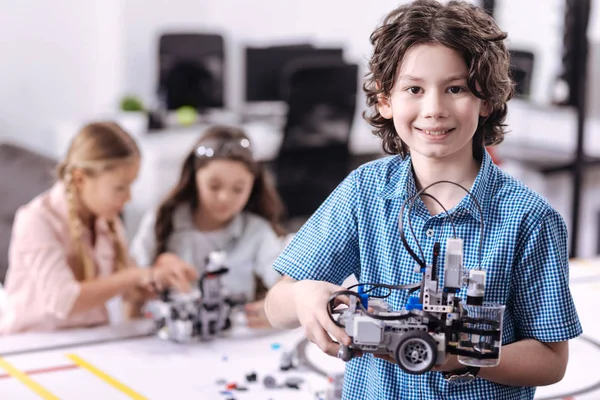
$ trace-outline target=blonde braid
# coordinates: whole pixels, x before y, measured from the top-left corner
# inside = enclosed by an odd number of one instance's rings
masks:
[[[71,236],[79,256],[79,259],[74,272],[77,280],[80,281],[85,281],[93,279],[95,276],[95,268],[93,262],[85,249],[82,239],[82,235],[83,229],[81,220],[77,215],[76,208],[75,193],[73,185],[73,180],[71,171],[67,169],[64,178],[67,198],[69,225]]]
[[[120,238],[117,232],[116,227],[115,221],[108,221],[108,226],[112,235],[114,241],[115,257],[115,272],[119,271],[127,267],[128,263],[128,253],[124,243]]]

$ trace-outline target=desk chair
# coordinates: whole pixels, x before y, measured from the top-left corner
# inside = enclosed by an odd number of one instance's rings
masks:
[[[283,75],[282,88],[288,106],[288,110],[281,149],[275,161],[274,166],[279,191],[287,208],[289,218],[311,215],[343,179],[347,175],[350,157],[349,150],[349,139],[356,108],[356,96],[358,85],[358,66],[328,59],[317,59],[303,60],[290,66]]]
[[[531,94],[532,78],[534,67],[534,55],[531,51],[518,50],[510,50],[510,67],[511,77],[515,83],[515,96],[521,98],[528,99]]]
[[[8,267],[8,252],[15,213],[19,207],[25,204],[39,194],[50,188],[56,180],[54,172],[57,162],[47,157],[12,144],[2,143],[0,147],[0,185],[0,195],[3,199],[0,203],[0,282],[4,282],[6,271]]]

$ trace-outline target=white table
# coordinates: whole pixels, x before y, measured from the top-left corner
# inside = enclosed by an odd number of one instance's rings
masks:
[[[253,331],[243,327],[234,328],[227,337],[185,345],[162,341],[155,337],[138,337],[149,331],[149,320],[128,325],[42,334],[27,334],[4,337],[0,348],[0,391],[3,399],[40,399],[28,385],[6,376],[1,366],[3,362],[8,362],[12,367],[25,372],[47,392],[62,399],[172,399],[225,399],[226,383],[237,383],[248,391],[230,390],[236,399],[316,399],[315,393],[326,391],[328,383],[326,377],[306,369],[279,370],[282,353],[293,349],[303,338],[301,330],[287,331],[263,330]],[[316,360],[320,367],[335,373],[343,372],[344,362],[322,354],[312,343],[307,350],[307,355]],[[292,376],[304,380],[299,389],[265,387],[263,380],[269,374],[281,385]],[[257,382],[247,382],[246,376],[256,372]]]
[[[282,352],[293,349],[303,338],[303,330],[281,331],[254,331],[238,325],[225,337],[209,342],[180,345],[145,336],[151,329],[150,321],[139,321],[132,324],[103,327],[86,330],[74,330],[49,333],[23,334],[0,337],[0,357],[21,371],[34,371],[31,377],[48,391],[63,399],[153,399],[190,398],[225,399],[220,393],[225,385],[215,383],[221,379],[247,386],[247,392],[233,392],[236,399],[315,399],[314,393],[327,388],[327,380],[313,371],[302,370],[278,371]],[[600,342],[600,322],[597,317],[598,298],[600,294],[600,260],[571,260],[571,288],[587,340],[579,337],[570,344],[570,361],[565,378],[558,384],[537,388],[536,400],[562,400],[566,395],[588,387],[600,379],[595,361],[600,358],[600,347],[589,340]],[[37,395],[25,385],[13,378],[7,378],[0,366],[0,392],[3,399],[40,399]],[[307,359],[332,374],[343,372],[344,365],[340,360],[326,356],[315,346],[310,344],[307,349]],[[266,389],[261,380],[267,375],[271,375],[279,382],[283,382],[289,377],[299,377],[305,380],[301,390],[287,389]],[[110,383],[77,364],[74,360],[83,361],[129,388],[142,397],[127,397]],[[573,396],[572,400],[598,400],[600,391],[597,387],[593,392]],[[257,372],[259,383],[245,383],[246,374]],[[34,370],[49,369],[55,370],[36,374]],[[280,349],[273,349],[273,344],[280,344]],[[52,346],[57,348],[53,350],[42,350]],[[75,355],[75,359],[66,356]]]

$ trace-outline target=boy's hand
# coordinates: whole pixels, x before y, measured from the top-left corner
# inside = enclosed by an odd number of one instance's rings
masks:
[[[190,291],[191,287],[190,283],[198,279],[198,274],[195,268],[181,259],[177,255],[170,253],[162,253],[157,259],[153,271],[154,275],[153,279],[158,289],[160,290],[172,287],[181,292],[185,293]]]
[[[340,343],[347,345],[351,345],[351,339],[345,332],[343,328],[337,326],[329,317],[327,310],[329,299],[332,294],[337,291],[344,290],[344,288],[327,282],[308,280],[298,281],[291,285],[292,291],[292,304],[295,308],[298,319],[308,339],[319,347],[324,352],[332,356],[336,357],[340,347]],[[348,304],[348,299],[344,296],[339,296],[337,302]],[[332,340],[330,335],[334,337],[337,341]]]
[[[244,310],[246,315],[247,323],[248,327],[253,328],[270,328],[271,325],[266,316],[265,309],[265,303],[264,299],[249,303],[244,306]]]

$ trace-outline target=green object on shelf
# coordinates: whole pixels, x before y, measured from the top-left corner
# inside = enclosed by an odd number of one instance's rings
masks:
[[[192,125],[197,121],[198,117],[198,113],[196,109],[190,106],[182,106],[176,110],[176,119],[179,124],[184,125]]]
[[[138,98],[134,96],[125,96],[121,101],[120,108],[121,106],[121,110],[126,111],[144,111],[144,106],[142,101]]]

